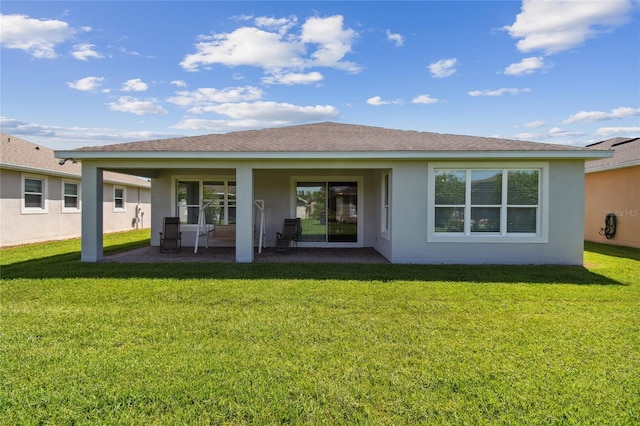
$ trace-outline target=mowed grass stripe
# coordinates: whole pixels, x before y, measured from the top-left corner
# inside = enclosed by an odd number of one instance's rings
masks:
[[[32,278],[34,266],[27,257],[9,264],[10,277],[3,275],[1,286],[0,362],[0,417],[1,424],[74,423],[155,424],[416,424],[635,424],[640,414],[640,322],[640,290],[633,277],[640,268],[638,250],[622,250],[592,245],[585,255],[589,268],[547,267],[556,274],[532,267],[498,268],[493,276],[490,267],[420,267],[413,265],[370,265],[344,269],[339,265],[293,265],[285,275],[270,265],[238,265],[198,266],[197,272],[184,268],[184,278],[175,277],[175,265],[154,265],[142,273],[132,265],[84,265],[62,250],[38,260],[46,278]],[[46,258],[59,260],[46,269]],[[337,267],[333,278],[325,269]],[[114,236],[113,246],[125,245]]]

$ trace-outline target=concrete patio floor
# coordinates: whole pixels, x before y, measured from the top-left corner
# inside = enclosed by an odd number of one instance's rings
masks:
[[[264,248],[261,253],[254,252],[254,263],[350,263],[354,264],[373,263],[382,264],[390,262],[372,248],[325,248],[301,248],[275,252],[275,248]],[[198,247],[198,253],[193,253],[193,247],[183,247],[179,252],[171,253],[160,253],[158,247],[147,246],[140,248],[105,256],[100,262],[107,263],[235,263],[235,247]]]

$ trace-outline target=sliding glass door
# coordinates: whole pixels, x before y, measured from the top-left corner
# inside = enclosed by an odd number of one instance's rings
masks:
[[[356,243],[358,239],[358,183],[346,181],[335,182],[328,181],[326,182],[298,182],[296,186],[296,217],[301,219],[302,231],[300,242],[335,242]]]

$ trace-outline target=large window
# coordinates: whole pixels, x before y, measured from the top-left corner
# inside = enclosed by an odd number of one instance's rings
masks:
[[[430,235],[437,237],[512,237],[541,237],[545,221],[543,215],[542,195],[544,167],[504,167],[472,168],[431,166],[430,173],[432,183]]]
[[[219,225],[236,224],[236,182],[232,180],[177,180],[177,216],[179,216],[182,224],[198,224],[200,206],[209,203],[204,211],[206,223]]]
[[[80,212],[79,183],[73,182],[63,181],[63,212]]]
[[[22,202],[21,209],[22,213],[47,213],[46,192],[47,182],[45,177],[29,176],[23,176],[22,183]]]

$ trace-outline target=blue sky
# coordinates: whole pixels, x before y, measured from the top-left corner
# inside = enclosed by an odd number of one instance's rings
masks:
[[[1,2],[1,131],[56,149],[71,149],[83,146],[329,121],[444,133],[464,134],[579,145],[619,136],[640,136],[640,0],[566,1],[429,1],[415,2],[345,1],[301,2],[137,1]]]

